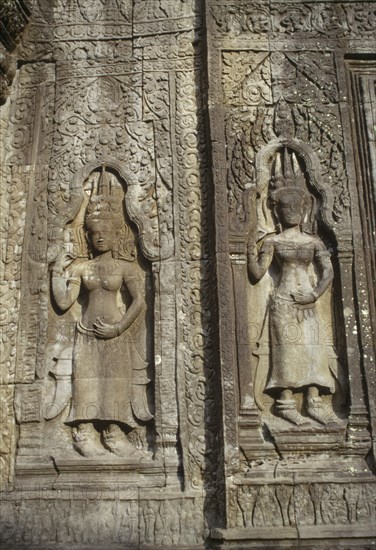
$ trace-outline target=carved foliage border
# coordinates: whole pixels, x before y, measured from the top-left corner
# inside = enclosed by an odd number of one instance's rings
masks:
[[[3,479],[8,482],[12,476],[14,453],[14,409],[8,398],[14,394],[14,383],[34,381],[36,374],[41,374],[43,367],[46,327],[47,292],[46,273],[46,181],[51,132],[50,121],[54,95],[54,68],[36,63],[21,68],[9,102],[3,114],[8,118],[7,123],[2,122],[5,137],[2,164],[3,168],[1,201],[2,205],[2,241],[4,245],[1,261],[2,280],[1,291],[2,310],[1,315],[1,327],[2,349],[1,364],[2,418],[5,440],[2,455]],[[26,219],[26,210],[33,214]]]
[[[218,432],[218,415],[215,394],[216,383],[211,316],[213,265],[209,255],[211,242],[208,224],[210,219],[209,194],[207,187],[207,165],[205,150],[206,137],[203,104],[196,93],[196,83],[200,81],[200,71],[182,72],[176,72],[176,130],[177,142],[180,216],[179,220],[181,247],[180,251],[182,286],[182,311],[184,320],[183,329],[185,381],[185,392],[187,412],[188,448],[188,478],[193,487],[200,487],[204,475],[208,479],[215,474],[217,468]]]

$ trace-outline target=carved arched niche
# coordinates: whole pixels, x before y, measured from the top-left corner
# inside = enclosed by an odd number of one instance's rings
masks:
[[[65,205],[64,212],[57,212],[57,220],[53,222],[58,235],[66,220],[75,215],[80,207],[83,197],[83,183],[90,175],[94,171],[105,165],[106,170],[117,174],[126,190],[124,199],[127,213],[131,221],[136,225],[138,232],[138,239],[143,256],[152,262],[168,258],[173,253],[173,239],[172,232],[165,227],[166,223],[162,223],[159,216],[157,195],[154,181],[145,181],[141,178],[136,178],[123,162],[119,162],[115,159],[104,157],[97,161],[90,162],[77,171],[72,181],[70,190],[71,194],[69,203]]]
[[[248,246],[247,259],[246,307],[242,310],[236,288],[240,281],[234,281],[237,322],[238,361],[239,373],[240,413],[244,415],[258,413],[261,423],[284,445],[283,434],[294,432],[306,438],[306,449],[320,445],[320,436],[317,440],[309,434],[321,434],[323,438],[333,437],[333,446],[339,433],[345,434],[348,411],[348,377],[342,343],[343,325],[338,305],[341,295],[338,266],[334,254],[336,242],[331,220],[325,186],[319,180],[319,164],[309,147],[293,140],[275,140],[259,151],[256,157],[256,180],[247,186],[244,194],[248,236],[243,234]],[[292,222],[291,213],[294,209],[300,212],[300,223]],[[314,294],[309,303],[299,303],[307,300],[310,290]],[[285,442],[290,451],[294,445]]]
[[[155,385],[153,354],[154,294],[150,259],[158,259],[159,233],[152,238],[134,196],[131,180],[127,171],[112,162],[85,166],[75,177],[68,214],[53,223],[60,225],[59,240],[54,242],[50,251],[50,264],[52,277],[46,355],[46,376],[43,394],[44,432],[44,451],[58,459],[82,460],[84,456],[106,462],[120,459],[126,461],[152,460],[155,449],[154,399]],[[113,445],[104,445],[109,430],[113,430],[119,441]],[[108,335],[95,332],[102,322],[107,326]],[[136,307],[134,319],[122,324],[128,313]],[[95,441],[93,448],[86,453],[85,438]],[[72,299],[64,294],[66,287],[76,298]],[[154,213],[149,211],[146,216],[152,220]],[[106,239],[112,241],[107,246],[106,253]]]

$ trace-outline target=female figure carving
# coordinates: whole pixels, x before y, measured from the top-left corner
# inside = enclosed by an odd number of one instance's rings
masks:
[[[272,264],[277,272],[276,282],[269,298],[269,323],[270,363],[265,392],[274,398],[274,414],[294,424],[304,424],[308,419],[299,412],[293,395],[296,391],[304,394],[303,408],[308,416],[323,424],[338,420],[330,405],[324,404],[321,395],[333,394],[335,390],[335,367],[336,359],[331,356],[323,340],[322,323],[318,315],[316,303],[329,286],[333,278],[333,270],[329,252],[320,238],[316,235],[303,232],[302,227],[310,196],[307,191],[293,183],[270,192],[269,197],[279,228],[279,233],[266,236],[261,243],[256,244],[255,227],[251,229],[248,244],[248,271],[254,283],[262,278]],[[256,219],[255,194],[251,200],[251,218]],[[313,275],[311,267],[316,269],[317,275]]]
[[[145,291],[141,268],[135,258],[135,245],[129,247],[131,231],[125,222],[121,202],[112,196],[105,181],[106,175],[102,172],[99,188],[100,194],[92,194],[84,215],[84,225],[88,247],[91,253],[91,259],[73,259],[70,252],[65,251],[55,264],[52,276],[52,290],[56,302],[61,311],[66,311],[78,300],[82,301],[82,314],[77,323],[73,353],[72,404],[68,422],[71,426],[75,449],[84,456],[89,457],[105,454],[107,450],[119,455],[131,456],[139,453],[124,433],[137,426],[136,419],[146,421],[152,418],[146,400],[146,394],[134,392],[134,371],[145,373],[146,365],[137,348],[137,339],[140,321],[145,314]],[[124,314],[119,307],[119,294],[122,288],[129,295],[129,304]],[[148,381],[145,375],[143,379],[135,382],[144,386]]]

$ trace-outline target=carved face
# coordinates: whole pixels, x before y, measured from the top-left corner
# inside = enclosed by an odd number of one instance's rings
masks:
[[[98,220],[91,222],[89,229],[90,241],[95,250],[101,254],[113,249],[115,245],[117,237],[117,233],[116,229],[113,224],[109,221],[105,220]]]
[[[276,207],[278,218],[282,226],[288,227],[292,227],[300,224],[303,218],[303,209],[302,200],[300,196],[296,194],[292,193],[285,193],[280,196]]]

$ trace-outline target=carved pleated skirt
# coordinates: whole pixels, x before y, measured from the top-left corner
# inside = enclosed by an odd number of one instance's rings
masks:
[[[276,391],[287,389],[297,390],[310,386],[315,386],[325,393],[334,393],[337,364],[337,360],[333,347],[327,339],[328,335],[323,324],[320,320],[314,304],[309,304],[304,306],[273,296],[270,301],[269,308],[269,338],[271,347],[270,366],[265,392],[272,394]]]
[[[134,356],[138,352],[124,333],[117,337],[108,339],[101,339],[96,337],[92,330],[86,328],[79,322],[77,326],[74,348],[73,359],[72,392],[72,406],[68,422],[77,423],[84,421],[101,421],[121,423],[132,427],[136,426],[131,404],[132,394],[132,366],[136,361],[140,362],[140,358]]]

